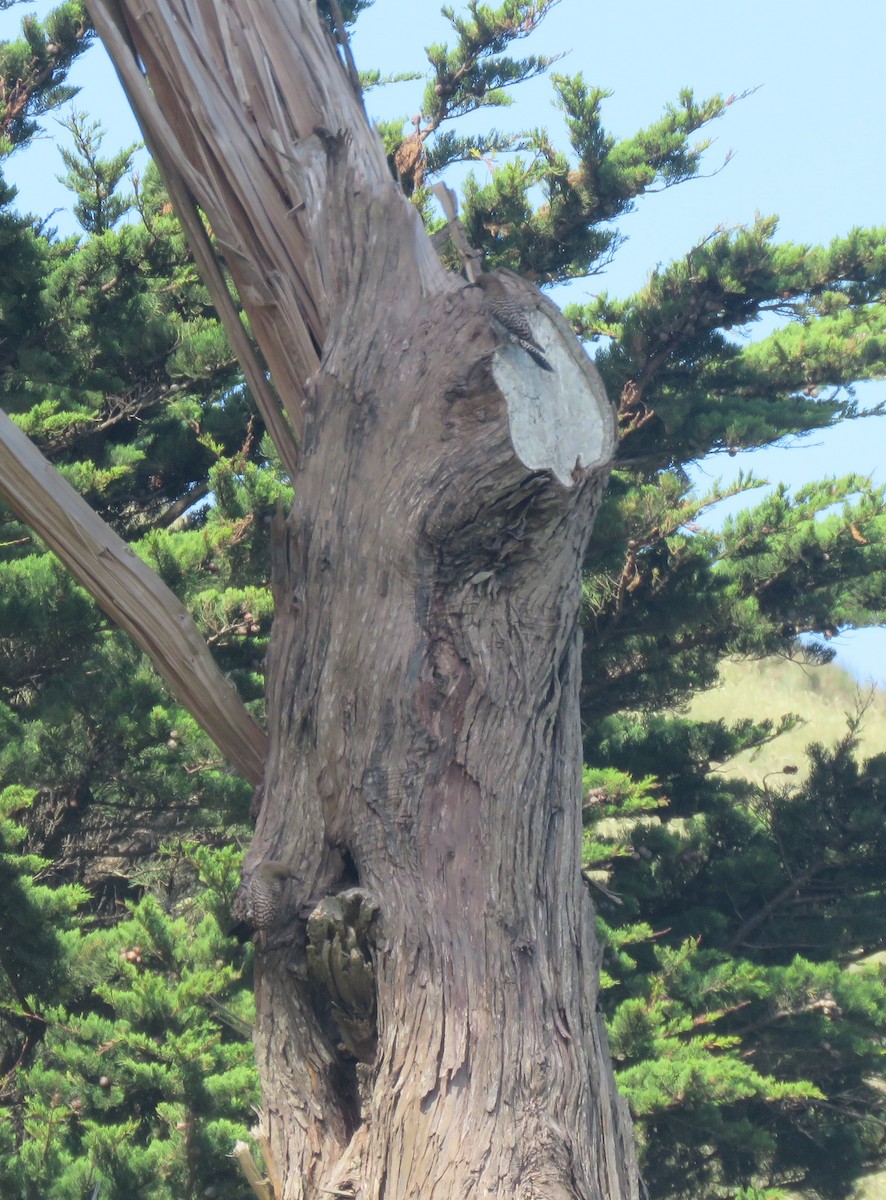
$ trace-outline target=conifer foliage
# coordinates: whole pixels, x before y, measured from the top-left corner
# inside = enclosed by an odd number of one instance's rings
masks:
[[[19,788],[7,788],[2,795],[4,921],[0,991],[0,1040],[4,1077],[0,1123],[0,1184],[3,1194],[29,1200],[100,1195],[120,1200],[136,1195],[237,1197],[239,1184],[229,1153],[235,1141],[246,1136],[258,1091],[249,1033],[253,1009],[243,954],[218,924],[236,885],[239,852],[182,845],[166,860],[154,887],[109,927],[93,928],[82,918],[87,895],[81,885],[49,886],[38,881],[49,862],[20,852],[26,828],[15,821],[30,800]],[[170,904],[177,874],[185,870],[197,899]],[[167,893],[164,901],[155,890],[161,880]]]
[[[744,229],[717,233],[653,274],[639,294],[566,309],[575,330],[591,343],[621,424],[620,454],[591,542],[583,581],[586,868],[605,940],[604,998],[617,1070],[638,1122],[650,1194],[677,1197],[847,1196],[858,1174],[884,1158],[883,1048],[886,1003],[872,955],[883,949],[885,760],[857,761],[854,718],[841,745],[811,747],[809,773],[762,788],[724,779],[714,769],[740,749],[777,735],[778,713],[769,723],[705,724],[661,712],[715,682],[724,657],[778,654],[826,662],[833,631],[884,622],[886,496],[857,475],[777,491],[712,533],[698,521],[727,492],[694,493],[684,467],[712,451],[736,451],[860,416],[849,385],[886,375],[885,231],[855,230],[820,248],[779,243],[774,218],[759,218]],[[248,793],[189,715],[175,705],[145,662],[23,524],[3,510],[0,536],[0,1193],[30,1198],[242,1196],[228,1156],[259,1099],[247,1031],[252,1018],[248,955],[223,934],[237,876],[237,837],[248,837]],[[271,619],[269,513],[293,497],[153,166],[132,178],[132,146],[103,157],[100,125],[72,114],[62,160],[80,235],[65,238],[15,208],[14,189],[0,182],[0,405],[187,604],[222,667],[258,712]],[[461,132],[457,120],[482,109],[507,109],[513,86],[550,68],[550,58],[512,55],[553,4],[507,1],[494,9],[472,1],[450,17],[455,43],[431,46],[421,113],[381,128],[394,177],[435,229],[428,185],[453,163],[493,156],[496,170],[465,182],[461,213],[468,239],[487,259],[544,285],[603,271],[621,243],[616,222],[646,193],[698,175],[711,122],[725,117],[736,97],[698,99],[688,90],[634,137],[618,141],[604,128],[605,93],[578,76],[551,75],[570,144],[560,150],[545,129]],[[27,143],[44,115],[69,97],[64,71],[90,42],[90,25],[78,4],[66,4],[0,49],[5,154]],[[782,319],[768,337],[747,341],[733,335],[767,313]],[[366,4],[341,5],[349,24]],[[335,31],[337,5],[322,12]],[[744,476],[729,493],[756,486]]]
[[[739,751],[773,737],[772,723],[706,724],[673,717],[615,715],[600,722],[587,747],[589,759],[608,765],[586,772],[587,870],[605,935],[605,1000],[618,1077],[639,1120],[651,1193],[683,1197],[731,1194],[750,1181],[812,1196],[845,1196],[864,1163],[878,1160],[883,1151],[882,1032],[886,1020],[882,968],[865,960],[883,945],[877,915],[884,903],[883,793],[886,782],[885,756],[858,763],[855,753],[856,714],[844,741],[833,747],[811,746],[806,779],[790,763],[761,789],[710,770]]]

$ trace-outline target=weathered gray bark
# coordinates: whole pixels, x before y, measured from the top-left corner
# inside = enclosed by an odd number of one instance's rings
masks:
[[[596,999],[597,973],[591,906],[580,877],[579,598],[579,567],[614,447],[614,421],[596,374],[554,309],[517,280],[506,281],[525,306],[554,373],[543,372],[518,346],[497,344],[480,291],[443,272],[410,206],[401,198],[324,27],[305,0],[246,0],[234,7],[210,0],[91,0],[93,14],[179,203],[194,196],[219,239],[301,449],[295,507],[279,540],[268,694],[269,747],[262,809],[245,872],[268,858],[290,865],[282,922],[259,937],[257,1049],[265,1096],[264,1124],[284,1199],[351,1191],[362,1197],[534,1196],[624,1200],[636,1195],[629,1120],[616,1096]],[[326,898],[358,885],[367,902],[359,936],[342,934],[340,945],[373,960],[377,1043],[365,1036],[366,1005],[351,1050],[338,996],[323,995],[316,967],[336,937]],[[148,69],[149,93],[130,47]]]
[[[318,897],[353,883],[353,862],[360,884],[380,905],[375,958],[379,1036],[377,1059],[367,1071],[347,1067],[316,1018],[310,988],[292,972],[293,946],[270,951],[260,964],[258,1054],[269,1097],[274,1158],[287,1164],[292,1196],[332,1187],[369,1196],[545,1195],[611,1198],[631,1196],[629,1125],[616,1100],[595,1002],[596,970],[591,904],[579,877],[581,752],[577,708],[579,565],[602,482],[600,470],[579,470],[566,487],[545,470],[531,470],[514,454],[506,399],[492,378],[490,332],[470,293],[426,302],[408,316],[368,265],[367,281],[315,386],[317,416],[308,427],[303,468],[280,576],[269,689],[271,756],[253,858],[290,856],[300,881],[291,898],[293,927]],[[389,297],[388,315],[409,350],[373,350],[385,341],[371,297]],[[509,348],[494,369],[521,369],[533,384],[548,382]],[[542,396],[554,421],[562,418],[558,395]],[[553,354],[559,377],[569,372],[566,353]],[[601,452],[612,433],[601,420]]]

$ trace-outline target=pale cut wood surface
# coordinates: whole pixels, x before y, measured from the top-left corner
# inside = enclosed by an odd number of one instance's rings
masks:
[[[262,780],[267,737],[249,714],[233,686],[219,670],[191,616],[167,586],[93,510],[40,453],[37,448],[5,413],[0,412],[0,497],[38,533],[109,616],[135,640],[165,678],[177,699],[188,709],[239,773],[255,784]]]

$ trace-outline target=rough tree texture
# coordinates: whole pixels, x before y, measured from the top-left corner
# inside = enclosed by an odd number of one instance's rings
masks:
[[[277,928],[266,933],[257,964],[257,1049],[265,1096],[265,1128],[284,1199],[351,1191],[368,1198],[503,1196],[626,1200],[636,1194],[629,1119],[616,1097],[595,996],[597,964],[590,903],[579,874],[581,752],[578,725],[579,567],[614,446],[613,418],[595,373],[554,308],[514,278],[504,280],[555,371],[543,371],[517,346],[501,342],[484,311],[482,293],[443,271],[410,206],[392,182],[379,144],[313,6],[300,0],[243,0],[237,7],[207,0],[93,0],[92,11],[179,206],[196,199],[218,238],[301,449],[294,509],[279,537],[268,695],[269,748],[261,812],[246,871],[271,858],[291,867]],[[330,1031],[327,1002],[306,968],[306,921],[327,896],[357,886],[367,899],[376,990],[377,1046],[374,1061],[356,1063]],[[148,91],[132,51],[148,71]]]

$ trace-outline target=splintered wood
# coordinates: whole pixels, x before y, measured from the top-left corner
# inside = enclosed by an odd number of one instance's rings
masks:
[[[312,4],[265,4],[252,0],[234,6],[206,1],[149,4],[90,0],[89,10],[132,103],[149,146],[168,183],[178,187],[177,208],[187,205],[186,195],[201,209],[235,283],[297,441],[302,437],[305,417],[305,383],[317,370],[336,303],[354,277],[355,256],[361,257],[369,231],[354,219],[364,213],[366,193],[384,192],[386,208],[402,208],[377,132],[371,128],[330,35]],[[439,281],[442,271],[430,244],[416,237],[410,247],[421,275]],[[221,316],[232,333],[218,279],[206,278]],[[192,220],[185,220],[192,243],[200,236]]]

